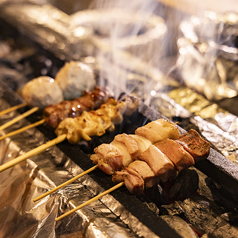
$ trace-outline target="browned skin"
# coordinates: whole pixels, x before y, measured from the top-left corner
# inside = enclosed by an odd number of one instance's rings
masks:
[[[126,167],[120,171],[116,171],[112,176],[112,181],[116,182],[120,182],[124,181],[125,183],[125,185],[129,192],[130,192],[133,194],[137,195],[141,194],[144,190],[144,181],[142,177],[134,170],[130,168]]]
[[[191,154],[190,154],[184,149],[182,145],[175,140],[167,139],[164,140],[155,144],[155,146],[171,160],[174,164],[178,171],[180,171],[193,165],[195,162]]]
[[[154,172],[152,170],[149,165],[145,162],[140,160],[137,160],[133,162],[127,167],[131,169],[132,169],[138,173],[142,178],[144,180],[144,184],[145,188],[150,188],[154,186],[159,183],[160,180],[158,176],[155,176]]]
[[[196,162],[197,162],[203,159],[207,158],[210,152],[210,143],[203,139],[199,134],[199,133],[192,129],[191,128],[188,132],[180,136],[177,140],[184,148],[187,151],[191,154]]]
[[[75,99],[71,101],[67,100],[55,105],[51,105],[45,108],[43,112],[43,117],[47,124],[54,128],[56,128],[60,122],[66,118],[73,118],[77,117],[81,115],[83,111],[87,111],[94,110],[100,107],[100,105],[106,102],[109,98],[113,96],[113,95],[107,88],[101,87],[97,87],[91,92],[85,91],[85,95],[81,97]]]
[[[160,178],[160,180],[164,182],[171,178],[175,177],[177,174],[177,170],[171,160],[154,145],[150,145],[147,150],[146,150],[141,154],[139,158],[147,163],[150,167],[154,174]]]

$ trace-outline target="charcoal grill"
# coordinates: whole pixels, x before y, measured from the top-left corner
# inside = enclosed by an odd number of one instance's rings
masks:
[[[181,198],[177,200],[175,196],[171,201],[166,191],[179,185],[176,180],[170,184],[159,186],[148,191],[144,194],[140,196],[133,196],[123,187],[111,193],[115,200],[122,204],[123,208],[128,211],[143,225],[159,237],[181,237],[176,228],[176,223],[173,221],[174,217],[180,217],[190,225],[194,230],[194,236],[201,236],[206,233],[211,238],[214,234],[209,232],[209,228],[203,230],[200,224],[208,222],[206,220],[200,221],[201,217],[197,217],[197,222],[199,225],[196,225],[196,214],[194,220],[187,216],[185,210],[181,208],[186,202],[193,209],[193,202],[198,200],[211,202],[214,206],[208,211],[211,216],[215,213],[220,219],[219,221],[227,224],[226,229],[231,227],[235,230],[230,234],[220,228],[219,224],[210,227],[210,229],[220,229],[219,234],[222,237],[234,237],[237,233],[238,209],[237,205],[238,199],[238,193],[237,189],[238,185],[238,170],[237,165],[228,160],[220,153],[214,149],[211,149],[211,153],[207,159],[196,164],[191,170],[196,179],[193,184],[195,187]],[[143,125],[148,122],[164,116],[155,110],[145,104],[141,104],[136,112],[131,117],[126,117],[122,124],[116,127],[115,131],[98,138],[96,137],[90,142],[77,145],[71,145],[66,141],[58,145],[57,148],[72,161],[79,166],[82,170],[86,170],[92,166],[92,162],[89,159],[89,155],[97,145],[103,142],[110,142],[117,133],[133,133],[137,127]],[[43,50],[41,45],[31,42],[31,44],[35,53],[34,58],[36,64],[32,66],[39,73],[40,59],[50,59],[54,64],[49,68],[46,74],[53,76],[58,69],[63,65],[64,61],[47,50]],[[0,91],[2,99],[7,102],[12,106],[23,102],[22,98],[14,91],[18,86],[14,79],[4,78],[0,81]],[[106,175],[98,169],[89,175],[104,191],[115,184],[111,181],[111,177]],[[53,130],[46,125],[42,125],[36,128],[44,135],[44,141],[50,140],[56,138]],[[28,123],[33,123],[41,118],[41,111],[30,116],[26,119]],[[144,236],[137,233],[137,229],[130,224],[126,224],[136,236]],[[20,38],[24,37],[12,27],[12,34]],[[185,171],[179,178],[183,183],[188,175]],[[117,215],[115,208],[103,201],[110,210]],[[166,215],[170,215],[168,221],[161,217]],[[19,113],[23,113],[27,108],[18,110]],[[66,161],[61,161],[57,166],[61,166]],[[32,57],[17,63],[29,61]],[[6,29],[6,21],[1,22]],[[30,79],[31,75],[25,75],[23,76]],[[225,214],[229,214],[232,218],[228,218]],[[181,126],[180,128],[181,132],[185,131]],[[198,187],[201,194],[197,194]],[[118,218],[125,222],[119,215]],[[189,198],[193,201],[189,203]],[[13,67],[6,64],[9,68]],[[206,192],[210,194],[205,196]],[[225,204],[221,204],[225,201]]]

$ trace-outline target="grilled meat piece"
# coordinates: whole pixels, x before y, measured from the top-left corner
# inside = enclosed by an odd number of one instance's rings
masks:
[[[153,121],[151,122],[142,127],[137,128],[135,132],[136,135],[139,135],[144,137],[151,141],[152,144],[164,140],[165,138],[176,139],[179,137],[180,133],[177,126],[173,123],[163,119],[159,119],[155,121]]]
[[[85,111],[78,117],[74,118],[67,118],[62,121],[58,126],[55,132],[58,136],[63,134],[67,134],[67,140],[71,143],[78,143],[82,139],[87,140],[87,141],[91,140],[91,136],[99,136],[103,135],[107,131],[112,131],[115,129],[115,125],[120,124],[123,120],[123,114],[127,112],[127,109],[131,101],[126,100],[124,101],[118,102],[112,98],[108,99],[107,103],[101,105],[100,108],[94,111],[93,110],[89,112]],[[139,101],[134,101],[138,107]]]
[[[195,130],[191,129],[188,132],[180,136],[177,140],[184,148],[187,151],[191,154],[196,162],[197,162],[203,159],[207,158],[210,152],[210,144],[199,135]]]
[[[111,144],[106,144],[104,143],[94,149],[95,154],[91,155],[90,159],[92,160],[94,164],[98,164],[99,168],[104,172],[109,175],[113,174],[116,170],[120,170],[123,166],[123,156],[124,156],[117,147]]]
[[[176,177],[177,173],[177,170],[174,165],[168,157],[163,153],[154,145],[150,145],[147,150],[146,150],[140,155],[139,159],[144,161],[148,164],[155,175],[159,177],[161,181],[165,182],[166,181],[170,178]]]
[[[120,171],[116,171],[112,176],[112,181],[116,182],[120,182],[124,181],[125,183],[125,185],[129,192],[136,195],[141,194],[144,190],[144,181],[142,177],[134,170],[130,168],[126,167]]]
[[[120,134],[120,135],[115,136],[114,140],[109,144],[104,143],[100,145],[96,148],[94,150],[95,154],[91,155],[90,159],[92,160],[94,164],[98,164],[100,169],[104,172],[108,174],[112,174],[116,171],[120,170],[125,167],[129,166],[133,161],[134,160],[138,159],[138,158],[141,153],[141,151],[144,151],[149,146],[145,147],[144,143],[143,145],[141,142],[138,144],[136,139],[131,135],[124,134]],[[121,160],[119,162],[115,162],[115,159]],[[139,137],[142,142],[144,138],[140,138],[140,136],[136,136]],[[149,145],[152,143],[146,143]],[[144,140],[147,141],[147,139]]]
[[[72,101],[66,100],[58,104],[47,106],[43,111],[43,117],[47,124],[54,128],[56,128],[60,122],[66,118],[73,118],[77,117],[82,114],[83,111],[87,111],[94,110],[100,107],[101,104],[106,103],[109,98],[114,96],[113,95],[113,94],[108,88],[104,87],[95,87],[93,91],[91,92],[85,91],[85,95],[81,97],[77,98]]]
[[[141,154],[143,152],[152,144],[148,139],[138,135],[131,134],[130,136],[134,138],[137,143],[140,153]]]
[[[128,166],[129,169],[133,169],[135,171],[141,176],[144,181],[144,187],[147,188],[147,189],[152,187],[159,183],[160,180],[158,176],[155,175],[151,168],[146,162],[138,160],[137,160],[133,162]]]
[[[174,164],[178,171],[180,171],[193,165],[195,162],[191,154],[190,154],[184,149],[182,145],[175,140],[167,139],[164,140],[154,144],[156,145],[155,146],[171,160]]]
[[[120,142],[124,144],[125,145],[127,150],[131,156],[132,158],[136,158],[140,155],[140,151],[136,140],[130,135],[128,135],[124,133],[122,134],[116,135],[114,139],[114,141]]]

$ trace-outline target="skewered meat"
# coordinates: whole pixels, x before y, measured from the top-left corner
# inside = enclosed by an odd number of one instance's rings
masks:
[[[177,140],[184,148],[187,151],[191,154],[196,162],[197,162],[207,157],[210,151],[210,144],[206,140],[202,139],[200,135],[195,130],[191,129],[186,133],[181,135]]]
[[[100,136],[104,134],[107,130],[112,132],[115,128],[115,125],[122,123],[124,113],[128,114],[127,107],[131,113],[131,107],[128,107],[128,105],[133,102],[130,100],[126,100],[119,102],[112,98],[110,98],[106,103],[101,105],[99,109],[92,111],[88,112],[84,111],[81,116],[74,118],[67,118],[62,121],[58,126],[55,132],[58,136],[63,134],[67,134],[67,138],[70,143],[76,143],[83,139],[88,141],[91,140],[91,136]],[[138,107],[138,100],[132,100]]]
[[[95,154],[91,155],[91,159],[94,164],[98,164],[100,169],[104,171],[104,172],[108,174],[112,174],[116,171],[121,169],[127,166],[135,160],[139,158],[143,154],[142,158],[149,164],[153,161],[153,157],[160,156],[161,161],[157,162],[154,166],[156,173],[163,174],[164,181],[166,177],[171,176],[176,174],[176,170],[172,162],[168,158],[166,159],[164,154],[157,149],[157,151],[153,151],[156,149],[151,148],[149,152],[147,149],[153,144],[148,139],[142,136],[129,134],[131,135],[128,135],[124,133],[115,136],[114,140],[109,144],[103,144],[94,149]],[[114,164],[114,158],[109,163],[110,157],[115,156],[120,157],[120,163]],[[166,172],[162,169],[157,167],[162,165],[161,164],[166,165]],[[169,130],[174,131],[174,127],[167,127],[167,134],[169,134]],[[164,119],[160,119],[161,124],[165,125],[166,121]],[[146,124],[144,127],[148,128]],[[151,158],[147,158],[149,157],[154,156]]]
[[[55,80],[59,85],[61,88],[63,92],[64,99],[68,100],[80,97],[85,90],[92,90],[95,86],[96,83],[93,71],[92,70],[89,66],[81,62],[74,61],[70,61],[63,66],[56,75]]]
[[[124,155],[120,152],[119,148],[111,144],[102,144],[96,148],[95,151],[95,155],[94,153],[91,157],[91,160],[96,164],[98,164],[99,168],[105,173],[110,175],[114,173],[114,171],[119,170],[123,167],[123,157]]]
[[[125,183],[126,188],[133,194],[137,194],[135,195],[141,194],[144,190],[144,181],[142,177],[134,170],[130,168],[126,167],[120,171],[116,171],[112,176],[112,181],[115,182],[120,182],[124,181]]]
[[[95,87],[93,91],[92,92],[86,91],[84,96],[77,98],[72,101],[66,100],[58,104],[47,106],[43,111],[43,117],[47,124],[54,128],[56,128],[60,122],[66,118],[73,118],[78,116],[82,114],[83,111],[88,111],[97,109],[100,105],[104,103],[111,97],[113,97],[113,94],[108,88],[104,87]]]
[[[122,134],[116,135],[114,139],[115,142],[120,142],[124,144],[127,150],[132,158],[136,158],[140,155],[140,151],[136,140],[134,140],[136,139],[130,136],[132,135],[128,135],[124,133]]]
[[[190,154],[184,149],[182,145],[175,140],[167,139],[164,140],[155,144],[155,146],[171,160],[174,164],[178,171],[182,171],[181,170],[193,165],[195,162],[191,154]]]
[[[115,182],[120,182],[124,181],[127,188],[132,194],[139,194],[143,192],[145,188],[149,188],[160,182],[165,182],[171,178],[176,177],[179,171],[187,168],[195,163],[193,156],[187,152],[177,140],[168,139],[168,138],[154,144],[140,142],[142,145],[143,151],[139,150],[139,143],[135,144],[131,138],[139,137],[141,141],[143,141],[142,136],[121,134],[116,136],[114,140],[111,144],[103,144],[94,149],[95,154],[91,155],[91,159],[94,163],[98,163],[100,169],[107,173],[112,175],[112,180]],[[207,151],[199,151],[199,158],[204,158],[208,156]],[[199,134],[192,131],[192,136],[193,140],[198,141],[200,137]],[[122,158],[131,157],[131,162],[127,161],[129,164],[126,168]],[[119,143],[125,147],[121,150],[117,143]],[[191,136],[185,134],[182,138],[190,138]],[[184,140],[183,143],[190,143],[190,140]],[[173,132],[174,128],[169,127]],[[171,134],[167,130],[167,135]],[[149,139],[144,138],[145,142]],[[161,120],[161,124],[165,124]],[[152,126],[149,130],[153,130]],[[145,144],[149,145],[146,148]],[[116,142],[114,146],[113,142]],[[134,158],[133,155],[137,155]],[[141,151],[141,153],[137,151]]]
[[[151,141],[150,142],[147,138],[137,135],[131,134],[130,136],[134,138],[136,140],[138,147],[138,148],[140,152],[140,154],[143,152],[152,144]]]
[[[151,122],[142,127],[137,128],[135,132],[136,135],[139,135],[144,137],[151,141],[152,144],[165,139],[165,138],[176,139],[178,138],[180,134],[178,128],[174,123],[167,121],[163,119],[159,119],[155,121],[153,121]]]
[[[120,170],[124,167],[126,167],[136,159],[138,158],[142,151],[144,151],[151,144],[145,137],[143,140],[143,138],[139,136],[135,137],[132,135],[123,134],[119,135],[118,134],[110,144],[106,144],[104,143],[100,145],[96,148],[94,150],[95,154],[91,155],[90,159],[92,160],[94,164],[98,164],[99,168],[105,173],[110,175],[114,173],[115,171]],[[126,138],[125,141],[122,142],[122,138]],[[139,143],[137,143],[138,139],[137,137],[139,137]],[[117,160],[118,158],[118,161],[114,161]]]
[[[56,104],[62,101],[63,101],[63,96],[62,91],[58,84],[53,80],[55,79],[46,76],[42,76],[32,80],[26,84],[22,91],[23,98],[24,98],[28,105],[33,106],[39,107],[41,109],[52,104]]]
[[[133,162],[128,166],[129,169],[133,169],[135,171],[141,176],[144,181],[145,188],[150,188],[154,186],[159,183],[160,179],[159,177],[155,175],[151,168],[146,162],[138,160],[137,160]]]
[[[147,150],[146,150],[140,155],[139,159],[144,161],[149,165],[151,169],[154,173],[157,176],[164,182],[168,180],[170,178],[176,177],[177,173],[177,170],[174,165],[168,157],[163,153],[154,145],[150,145]]]

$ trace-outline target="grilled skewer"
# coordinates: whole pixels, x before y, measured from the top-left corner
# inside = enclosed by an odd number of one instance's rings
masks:
[[[119,171],[116,171],[112,176],[112,180],[115,182],[119,182],[118,184],[77,207],[60,216],[55,219],[57,221],[71,214],[89,204],[94,201],[124,185],[125,185],[130,192],[134,194],[139,194],[143,192],[145,188],[149,188],[161,182],[165,182],[170,178],[176,176],[174,175],[178,173],[168,173],[168,170],[179,171],[175,168],[177,168],[180,160],[184,161],[183,156],[181,153],[177,156],[181,157],[175,161],[174,159],[170,161],[172,165],[172,169],[167,167],[167,163],[161,163],[161,151],[154,145],[150,145],[148,149],[143,152],[140,156],[140,160],[136,160],[131,163],[126,167]],[[210,149],[210,144],[206,141],[202,139],[196,131],[192,130],[180,136],[175,141],[179,143],[182,142],[183,144],[183,148],[189,147],[192,148],[193,156],[194,154],[199,155],[194,161],[198,161],[205,158],[209,155]],[[195,142],[196,146],[191,146],[191,142]],[[190,161],[186,163],[184,169],[185,169],[189,166],[187,165]],[[174,154],[178,153],[175,148]],[[190,138],[189,140],[183,139],[185,138]],[[171,154],[168,159],[170,160]],[[150,162],[147,162],[149,158]],[[194,165],[192,163],[189,165]],[[164,142],[165,140],[160,142]]]
[[[0,166],[0,172],[1,172],[19,163],[33,155],[35,155],[50,147],[51,143],[56,144],[61,142],[67,138],[70,143],[77,143],[82,139],[91,140],[91,136],[100,136],[104,134],[108,130],[114,130],[115,126],[116,125],[121,123],[123,119],[123,113],[133,113],[136,109],[138,105],[138,101],[136,100],[132,102],[131,100],[127,100],[118,102],[110,97],[106,104],[102,104],[99,109],[90,111],[89,113],[83,112],[83,114],[75,118],[71,118],[72,120],[76,120],[83,123],[85,125],[75,123],[72,125],[65,123],[66,119],[62,121],[63,125],[60,132],[61,132],[56,139],[48,142],[44,145],[38,147],[28,152],[24,155],[18,157],[7,163]],[[96,130],[92,130],[92,124],[86,122],[93,122],[95,128],[100,128]],[[75,131],[70,130],[74,129]]]
[[[67,100],[55,105],[51,105],[47,107],[43,110],[43,119],[31,125],[22,128],[18,130],[5,135],[0,138],[0,140],[10,136],[15,135],[24,131],[28,129],[42,124],[45,122],[52,127],[56,128],[61,121],[69,117],[73,118],[81,115],[84,110],[88,111],[97,109],[100,105],[104,103],[111,97],[113,97],[113,93],[109,89],[105,87],[95,87],[92,92],[85,91],[84,95],[71,101]],[[9,126],[9,123],[13,124],[17,120],[19,120],[25,117],[23,113],[22,115],[3,125]],[[34,113],[37,109],[31,109]]]
[[[0,112],[0,116],[1,115],[28,105],[29,106],[34,107],[24,114],[12,120],[5,124],[0,127],[2,130],[40,109],[41,110],[46,107],[50,105],[54,105],[66,100],[77,98],[81,96],[85,90],[91,90],[96,84],[95,77],[91,68],[87,65],[81,62],[71,61],[63,66],[56,75],[55,79],[47,76],[41,76],[34,79],[28,82],[24,87],[22,91],[22,95],[26,102]],[[88,110],[92,110],[92,108]]]
[[[91,155],[91,159],[95,165],[91,168],[60,185],[33,200],[35,202],[44,197],[73,182],[84,175],[91,172],[99,167],[103,171],[108,174],[113,174],[116,170],[120,170],[124,167],[128,166],[132,161],[138,159],[141,154],[151,145],[151,141],[141,136],[131,134],[130,136],[124,133],[116,136],[113,141],[109,144],[103,144],[95,148],[95,154]],[[156,141],[164,139],[168,136],[174,138],[180,135],[177,126],[170,122],[163,119],[159,119],[151,122],[144,126],[137,129],[136,133],[142,129],[140,128],[147,128],[149,127],[154,129],[155,125],[159,130],[161,135],[158,140],[158,136],[156,135],[157,139]],[[113,166],[114,160],[117,166]],[[115,160],[121,160],[119,163]],[[157,126],[160,125],[160,127]]]

